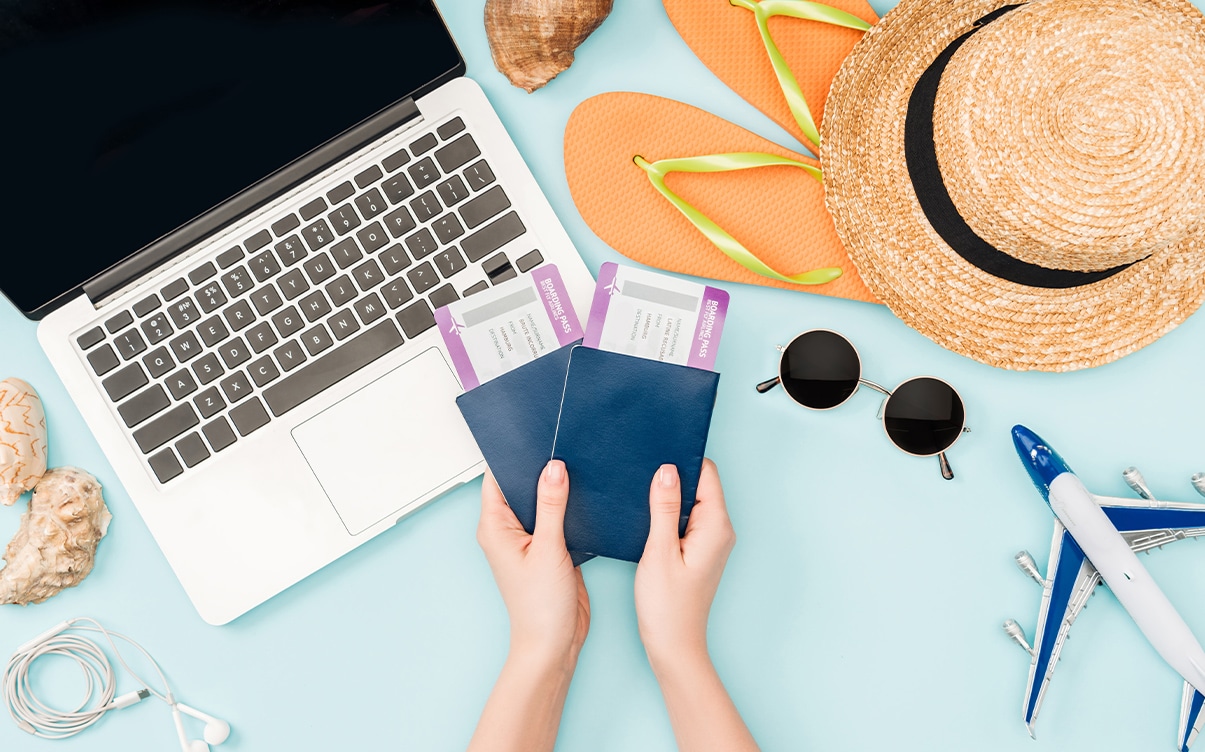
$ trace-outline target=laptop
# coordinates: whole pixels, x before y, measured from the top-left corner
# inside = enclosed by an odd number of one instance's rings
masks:
[[[424,0],[274,0],[270,2],[159,0],[18,0],[0,9],[0,69],[5,85],[3,205],[7,214],[0,291],[38,326],[39,341],[201,617],[215,625],[228,622],[396,524],[405,516],[483,472],[483,460],[453,401],[461,390],[431,312],[549,262],[557,265],[577,310],[586,310],[594,281],[481,90],[464,76],[465,64],[435,6]]]

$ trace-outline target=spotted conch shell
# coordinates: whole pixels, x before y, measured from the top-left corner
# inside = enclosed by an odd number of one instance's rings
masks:
[[[530,93],[543,86],[573,63],[575,50],[604,21],[611,11],[613,0],[487,0],[485,7],[485,26],[495,65],[514,85]]]
[[[67,588],[77,585],[91,572],[98,543],[107,531],[111,516],[103,500],[100,483],[89,473],[73,467],[54,468],[46,473],[37,486],[27,511],[23,514],[18,531],[5,550],[6,565],[0,572],[0,605],[39,603]]]
[[[47,442],[45,418],[41,401],[35,390],[23,380],[12,378],[0,382],[0,504],[11,507],[24,492],[33,488],[45,473],[47,465]]]

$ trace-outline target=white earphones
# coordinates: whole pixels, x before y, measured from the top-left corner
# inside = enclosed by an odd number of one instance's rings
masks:
[[[184,704],[173,701],[171,707],[177,731],[182,747],[183,752],[210,752],[210,745],[219,745],[228,739],[230,732],[230,727],[227,722],[190,707]],[[184,730],[181,713],[185,714],[202,721],[206,724],[203,730],[203,739],[189,740]]]

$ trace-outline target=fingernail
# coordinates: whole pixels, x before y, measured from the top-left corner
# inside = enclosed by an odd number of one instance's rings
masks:
[[[565,467],[563,462],[559,460],[552,460],[546,465],[545,474],[546,480],[551,483],[558,485],[564,481],[565,475]]]
[[[672,488],[678,483],[678,475],[676,466],[669,464],[661,465],[658,475],[660,485],[664,488]]]

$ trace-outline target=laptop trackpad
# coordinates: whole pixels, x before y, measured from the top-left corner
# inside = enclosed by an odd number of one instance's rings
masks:
[[[482,458],[454,402],[461,391],[441,352],[433,347],[293,429],[293,437],[350,534],[358,534],[473,467]]]

